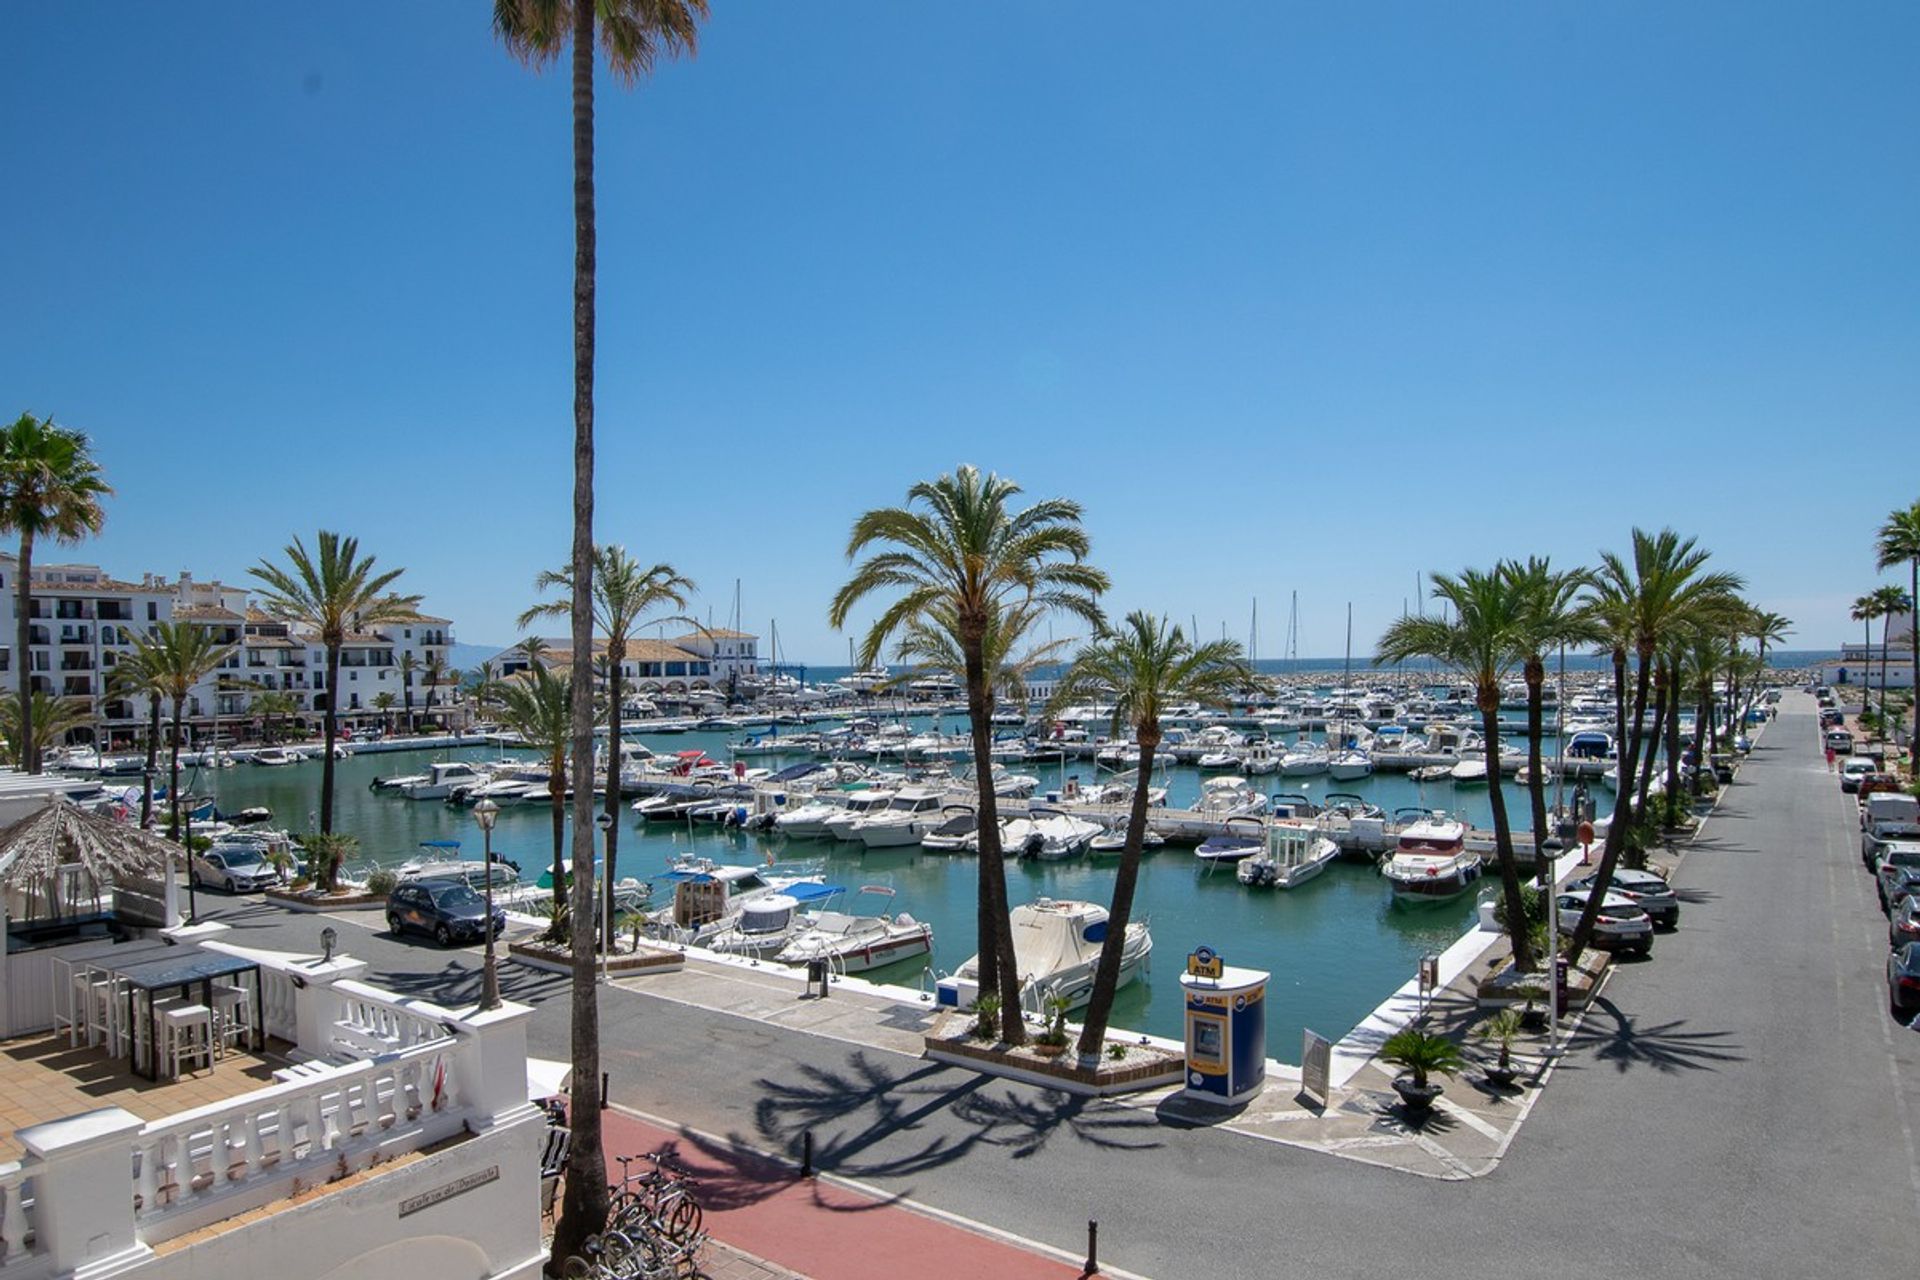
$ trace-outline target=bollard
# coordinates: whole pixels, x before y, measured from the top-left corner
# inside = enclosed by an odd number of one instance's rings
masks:
[[[802,1163],[800,1173],[801,1178],[813,1178],[815,1174],[813,1163],[813,1152],[814,1146],[812,1133],[810,1129],[803,1133],[802,1150]]]
[[[600,1108],[605,1111],[609,1106],[609,1073],[604,1071],[601,1073],[600,1088]]]
[[[1082,1273],[1082,1277],[1090,1277],[1099,1274],[1098,1251],[1098,1225],[1097,1220],[1088,1219],[1088,1236],[1087,1255]]]

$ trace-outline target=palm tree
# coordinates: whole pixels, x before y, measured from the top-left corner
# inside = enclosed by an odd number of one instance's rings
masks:
[[[433,726],[433,708],[439,688],[446,678],[447,670],[444,657],[438,653],[430,652],[425,660],[423,674],[426,687],[425,707],[424,712],[431,730]]]
[[[92,724],[91,706],[86,699],[54,696],[36,689],[30,696],[30,722],[37,732],[37,743],[40,749],[64,739],[69,732]],[[17,704],[9,700],[0,704],[0,738],[4,738],[6,763],[18,766],[19,752],[26,741]]]
[[[869,510],[855,521],[846,551],[850,562],[876,546],[834,596],[828,616],[840,629],[857,603],[878,591],[900,590],[867,632],[858,661],[871,666],[891,638],[917,620],[936,627],[950,626],[965,675],[977,789],[979,842],[978,947],[981,997],[998,999],[1004,1039],[1014,1045],[1025,1041],[1012,946],[996,796],[992,785],[991,716],[995,695],[988,663],[987,638],[998,628],[1006,634],[1009,615],[1018,609],[1030,618],[1058,609],[1100,626],[1097,595],[1109,585],[1106,574],[1084,562],[1089,548],[1078,503],[1063,499],[1044,500],[1015,513],[1008,504],[1021,490],[1015,482],[962,465],[955,473],[911,486],[906,506]]]
[[[603,811],[615,820],[605,830],[603,880],[609,891],[603,895],[605,937],[613,937],[614,902],[610,887],[615,883],[621,797],[623,686],[623,666],[630,646],[647,616],[664,605],[683,610],[695,584],[665,562],[644,568],[619,545],[609,544],[596,548],[591,589],[596,629],[606,636],[605,655],[609,746]],[[521,614],[516,624],[524,630],[539,618],[571,615],[573,576],[565,569],[539,573],[534,586],[539,591],[558,589],[566,596],[530,608]]]
[[[270,745],[278,741],[281,735],[282,721],[298,712],[298,703],[290,693],[269,690],[261,693],[252,700],[250,707],[251,711],[262,718],[262,736]]]
[[[169,746],[169,835],[184,845],[189,831],[182,820],[179,763],[185,706],[193,688],[218,668],[237,648],[214,640],[211,631],[188,620],[158,623],[151,635],[136,639],[138,658],[158,675],[160,687],[171,701],[171,734]],[[197,903],[191,871],[189,875],[189,919],[197,918]]]
[[[1632,564],[1613,552],[1604,553],[1586,607],[1610,624],[1610,635],[1630,640],[1637,665],[1632,713],[1619,746],[1619,774],[1614,813],[1608,827],[1595,883],[1609,884],[1624,847],[1633,809],[1633,792],[1652,676],[1658,652],[1669,636],[1708,605],[1717,605],[1743,585],[1737,574],[1705,571],[1709,553],[1667,528],[1653,535],[1637,528],[1632,531]],[[1591,894],[1570,941],[1570,959],[1577,959],[1589,942],[1604,894]]]
[[[101,501],[112,493],[91,453],[90,439],[82,432],[59,427],[50,419],[24,413],[10,426],[0,431],[0,532],[18,533],[19,545],[16,583],[16,655],[18,690],[19,744],[17,759],[29,773],[41,772],[41,750],[32,715],[32,669],[30,639],[33,552],[37,541],[44,538],[67,544],[99,531],[105,519]]]
[[[325,653],[324,753],[320,805],[320,833],[332,834],[340,655],[347,633],[409,619],[415,615],[420,597],[395,595],[389,590],[405,569],[376,572],[374,556],[360,557],[357,539],[322,529],[317,536],[317,555],[311,554],[298,536],[284,551],[290,568],[263,561],[249,571],[265,588],[262,601],[265,611],[283,621],[309,629],[320,637]]]
[[[1887,584],[1876,588],[1871,594],[1878,604],[1880,616],[1883,620],[1882,632],[1881,689],[1881,734],[1889,740],[1892,736],[1892,726],[1887,723],[1887,675],[1891,619],[1903,613],[1912,616],[1914,599],[1899,585]]]
[[[1555,571],[1547,558],[1532,557],[1524,565],[1512,561],[1500,567],[1523,598],[1523,612],[1516,636],[1528,697],[1528,784],[1536,866],[1542,866],[1542,845],[1548,830],[1542,755],[1545,655],[1549,650],[1568,645],[1577,646],[1602,639],[1602,631],[1576,602],[1589,577],[1585,570]]]
[[[1133,611],[1115,631],[1103,632],[1082,649],[1057,685],[1048,711],[1075,701],[1111,698],[1114,703],[1113,730],[1117,737],[1123,725],[1132,730],[1140,756],[1121,859],[1114,883],[1109,919],[1077,1049],[1082,1060],[1096,1058],[1102,1048],[1121,969],[1125,937],[1131,917],[1146,826],[1149,788],[1156,751],[1162,740],[1161,714],[1169,705],[1182,702],[1218,703],[1257,680],[1238,643],[1223,639],[1195,645],[1177,625],[1143,611]]]
[[[1920,500],[1908,507],[1891,512],[1876,535],[1877,567],[1884,570],[1905,561],[1909,569],[1910,577],[1908,594],[1910,599],[1920,602]],[[1909,612],[1909,638],[1916,677],[1916,696],[1914,700],[1914,729],[1909,759],[1912,772],[1920,775],[1920,614]]]
[[[417,730],[413,715],[413,690],[414,676],[420,664],[411,650],[401,651],[397,661],[398,672],[402,683],[403,711],[408,733],[413,735]]]
[[[499,686],[501,723],[522,737],[526,746],[540,753],[548,761],[552,827],[552,874],[554,889],[551,937],[558,937],[567,917],[565,844],[567,756],[571,741],[571,702],[574,673],[559,676],[536,664],[522,677],[511,678]]]
[[[392,692],[384,691],[374,696],[372,703],[373,707],[380,715],[383,733],[392,733],[392,711],[398,700]]]
[[[1763,667],[1769,645],[1779,643],[1792,633],[1792,620],[1780,613],[1755,609],[1749,619],[1749,628],[1746,633],[1757,642],[1761,662]]]
[[[1871,625],[1873,621],[1882,618],[1886,612],[1884,599],[1875,592],[1870,592],[1855,598],[1850,613],[1852,620],[1862,622],[1864,631],[1864,652],[1862,681],[1863,717],[1872,710],[1871,687]],[[1884,709],[1885,692],[1883,687],[1882,704]]]
[[[1418,658],[1432,658],[1458,671],[1474,683],[1486,746],[1487,771],[1496,853],[1515,965],[1524,972],[1536,967],[1505,800],[1500,757],[1499,711],[1502,680],[1524,648],[1528,625],[1536,620],[1536,589],[1525,584],[1525,570],[1504,563],[1490,572],[1467,569],[1456,578],[1439,572],[1431,575],[1433,595],[1450,606],[1445,616],[1406,615],[1391,624],[1376,647],[1376,666]]]
[[[149,719],[140,822],[142,829],[149,828],[153,819],[153,787],[161,729],[162,702],[166,695],[166,675],[151,638],[135,635],[133,651],[121,654],[109,679],[109,688],[123,698],[144,697],[147,702]]]
[[[613,74],[629,83],[651,70],[659,58],[695,52],[699,22],[707,16],[706,0],[495,0],[493,27],[512,54],[535,67],[549,64],[571,42],[575,262],[574,281],[574,448],[571,641],[583,669],[594,638],[590,595],[593,557],[594,403],[596,233],[594,192],[593,101],[596,41],[605,49]],[[575,979],[572,992],[575,1081],[571,1098],[577,1125],[572,1142],[585,1167],[596,1168],[603,1151],[596,1093],[599,1060],[597,998],[591,967],[592,930],[582,930],[575,935]],[[551,1257],[562,1261],[605,1226],[609,1200],[603,1181],[597,1177],[569,1180]],[[575,891],[590,908],[592,845],[592,788],[577,788],[574,837]],[[591,679],[581,678],[574,689],[572,754],[577,775],[583,780],[591,774],[593,715]],[[558,1275],[558,1260],[548,1269]]]

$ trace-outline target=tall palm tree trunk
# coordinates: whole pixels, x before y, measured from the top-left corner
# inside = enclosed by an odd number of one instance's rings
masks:
[[[1888,662],[1891,617],[1891,613],[1883,619],[1881,672],[1882,678],[1882,722],[1880,727],[1881,733],[1890,742],[1893,737],[1893,726],[1886,722],[1886,714]]]
[[[1909,745],[1910,776],[1920,776],[1920,558],[1910,559],[1909,636],[1913,660],[1912,675],[1914,725]]]
[[[1548,830],[1542,751],[1543,717],[1544,661],[1537,655],[1529,655],[1523,667],[1528,697],[1528,750],[1529,790],[1534,855],[1536,870],[1544,870],[1543,846]]]
[[[571,50],[575,233],[574,324],[575,360],[571,644],[579,672],[572,698],[572,753],[576,792],[574,806],[572,912],[575,924],[593,919],[592,648],[595,308],[596,238],[594,184],[594,115],[595,3],[575,3]],[[573,1127],[571,1161],[592,1175],[568,1179],[551,1258],[562,1261],[579,1251],[588,1236],[604,1230],[609,1209],[599,1112],[600,1060],[597,977],[593,963],[593,929],[576,927],[572,936],[571,1033],[572,1083],[569,1112]]]
[[[1140,759],[1129,815],[1125,841],[1113,889],[1108,925],[1094,975],[1094,981],[1076,1050],[1085,1064],[1095,1066],[1103,1045],[1122,968],[1125,940],[1136,892],[1148,812],[1148,790],[1159,736],[1157,730],[1144,729],[1138,734]]]
[[[1623,762],[1626,758],[1628,734],[1627,655],[1625,648],[1616,646],[1612,651],[1613,685],[1616,731],[1616,763]],[[1623,781],[1630,776],[1630,770],[1621,774]]]
[[[319,814],[321,835],[331,835],[332,826],[335,776],[335,754],[340,696],[339,682],[340,644],[330,641],[325,646],[327,696],[326,707],[323,717],[323,766]]]
[[[142,831],[150,829],[153,817],[153,781],[156,770],[161,729],[161,710],[160,699],[157,693],[149,694],[149,731],[143,780],[142,806],[140,823]]]
[[[1613,811],[1596,874],[1596,885],[1607,885],[1618,865],[1632,815],[1632,782],[1639,758],[1640,728],[1644,720],[1650,681],[1651,653],[1643,650],[1639,655],[1631,721],[1627,726],[1634,731],[1624,738],[1620,753],[1620,777]],[[1590,895],[1577,923],[1567,951],[1569,964],[1576,962],[1589,942],[1604,894],[1595,893]]]
[[[1696,709],[1696,740],[1700,735],[1699,727],[1712,724],[1712,691],[1710,678],[1704,678],[1699,688]],[[1703,790],[1703,769],[1696,768],[1691,777],[1689,790],[1691,795],[1697,797],[1701,795]]]
[[[1682,695],[1679,665],[1676,661],[1669,683],[1668,703],[1666,712],[1665,793],[1663,797],[1667,827],[1678,826],[1680,793],[1678,771],[1681,746],[1678,719]],[[1696,729],[1696,754],[1695,775],[1707,764],[1710,744],[1702,740],[1699,725]]]
[[[189,899],[187,918],[189,923],[197,921],[197,894],[191,862],[192,855],[187,828],[182,819],[180,807],[179,758],[182,730],[182,705],[185,693],[175,696],[172,720],[172,739],[170,747],[170,772],[169,795],[172,836],[182,845],[187,872]],[[170,876],[173,872],[169,864],[166,874]]]
[[[1514,856],[1510,822],[1506,806],[1499,757],[1499,687],[1496,683],[1481,685],[1478,700],[1482,718],[1488,769],[1489,797],[1494,826],[1496,860],[1502,882],[1502,891],[1516,968],[1524,972],[1533,970],[1537,963],[1532,952],[1521,882]]]
[[[1641,759],[1635,787],[1635,812],[1643,821],[1647,814],[1651,781],[1659,755],[1666,725],[1670,678],[1665,660],[1661,659],[1656,665],[1652,695],[1654,704],[1654,719],[1651,732],[1647,739],[1648,744]]]
[[[1001,847],[997,800],[992,781],[991,728],[992,690],[986,670],[982,635],[970,633],[962,637],[969,709],[970,732],[978,793],[977,828],[979,833],[978,968],[981,995],[996,994],[1001,1002],[1002,1039],[1010,1044],[1025,1043],[1026,1034],[1019,1002],[1019,982],[1012,946],[1003,852]]]
[[[32,654],[30,646],[31,572],[34,538],[31,529],[23,528],[20,536],[16,586],[16,631],[15,658],[17,665],[20,741],[17,745],[16,756],[22,768],[31,773],[39,773],[41,769],[32,716],[31,694],[32,684]]]
[[[567,892],[566,844],[565,837],[566,817],[564,760],[557,758],[550,762],[550,779],[549,786],[551,829],[553,898],[551,912],[552,933],[557,939],[561,922],[566,918]]]

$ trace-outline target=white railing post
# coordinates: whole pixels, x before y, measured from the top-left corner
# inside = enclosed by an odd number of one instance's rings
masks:
[[[333,1024],[341,1018],[345,1003],[340,994],[333,989],[336,983],[361,977],[368,969],[366,962],[344,957],[337,957],[331,961],[316,960],[298,965],[290,971],[295,981],[295,1019],[296,1043],[306,1052],[322,1058],[329,1056],[334,1037]]]
[[[111,1258],[149,1253],[136,1237],[129,1174],[133,1144],[145,1122],[119,1107],[109,1107],[19,1130],[15,1136],[39,1165],[35,1178],[35,1234],[37,1246],[46,1253],[52,1274],[64,1275]]]
[[[531,1007],[508,1001],[496,1009],[474,1012],[452,1020],[457,1030],[455,1041],[462,1052],[451,1055],[450,1071],[456,1078],[456,1094],[461,1107],[473,1115],[474,1127],[484,1129],[531,1109],[527,1091],[526,1057],[527,1051],[526,1024],[532,1013]]]

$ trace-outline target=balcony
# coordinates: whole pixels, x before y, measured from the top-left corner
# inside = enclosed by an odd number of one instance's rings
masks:
[[[87,698],[91,697],[93,693],[92,681],[86,677],[67,677],[64,681],[63,696]]]
[[[237,980],[254,980],[265,1044],[233,1051],[176,1079],[149,1082],[130,1073],[124,1035],[77,1014],[76,994],[104,981],[110,995],[131,950],[148,955],[157,943],[88,943],[27,953],[53,994],[54,1033],[14,1040],[0,1060],[0,1087],[22,1126],[0,1142],[0,1278],[95,1273],[136,1277],[228,1272],[219,1259],[273,1257],[272,1273],[288,1280],[330,1275],[393,1275],[396,1254],[446,1274],[457,1250],[463,1275],[533,1275],[539,1267],[539,1112],[527,1102],[524,1005],[480,1014],[408,999],[361,981],[366,963],[250,950],[208,937],[197,949],[252,964]],[[443,1240],[440,1256],[419,1253],[420,1236]]]
[[[29,644],[35,646],[43,646],[51,643],[51,634],[48,628],[41,626],[29,626]]]
[[[58,669],[64,672],[77,671],[90,671],[95,668],[90,653],[63,653]]]
[[[92,645],[94,637],[92,629],[87,627],[61,626],[59,634],[59,643],[63,645]]]

